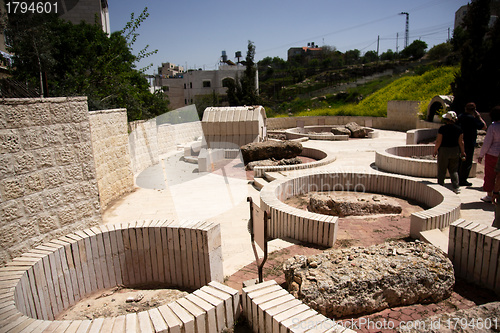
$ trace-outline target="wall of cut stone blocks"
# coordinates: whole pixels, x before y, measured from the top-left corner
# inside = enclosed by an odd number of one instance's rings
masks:
[[[177,150],[178,146],[189,142],[196,141],[203,136],[203,133],[201,125],[201,121],[192,122],[172,125],[165,124],[157,127],[158,135],[158,144],[159,154],[165,154]]]
[[[300,117],[291,117],[267,118],[267,130],[286,129],[296,127],[324,125],[344,125],[350,122],[355,122],[362,126],[385,130],[391,130],[404,131],[415,128],[418,118],[418,108],[419,102],[415,101],[389,101],[387,108],[387,117],[366,117],[344,116],[322,116]]]
[[[500,296],[500,230],[487,225],[460,219],[450,225],[449,234],[448,255],[454,266],[455,275],[475,284],[490,289]]]
[[[194,140],[203,135],[200,121],[172,125],[164,124],[157,126],[155,119],[147,121],[137,121],[129,123],[129,142],[132,166],[134,176],[136,176],[149,167],[158,163],[161,155],[177,150],[178,146]]]
[[[238,291],[221,284],[223,278],[221,262],[221,238],[219,225],[207,222],[145,221],[117,224],[110,224],[79,231],[47,242],[16,258],[5,267],[0,268],[0,297],[3,301],[0,322],[3,331],[42,331],[47,328],[57,331],[124,332],[221,332],[233,326],[239,314],[239,295]],[[56,320],[61,313],[80,300],[100,290],[118,285],[148,285],[153,284],[182,287],[197,290],[181,299],[146,311],[109,318],[99,318],[91,320]]]
[[[157,134],[156,122],[154,119],[147,121],[137,121],[129,123],[129,143],[132,166],[132,170],[135,176],[147,168],[158,163],[159,163],[158,137]]]
[[[89,117],[92,140],[92,145],[96,168],[96,177],[99,190],[99,196],[101,207],[104,210],[111,202],[132,191],[134,187],[134,177],[132,171],[131,159],[127,128],[127,109],[115,109],[117,110],[93,111],[89,112]]]
[[[72,97],[73,98],[21,99],[3,99],[0,108],[0,264],[3,265],[14,257],[49,239],[77,230],[97,225],[102,221],[95,167],[94,162],[87,102],[86,98]]]

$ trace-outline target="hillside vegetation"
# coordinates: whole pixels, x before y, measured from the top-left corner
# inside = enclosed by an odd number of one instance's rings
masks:
[[[311,108],[297,112],[293,112],[293,116],[340,116],[344,115],[355,116],[372,116],[381,117],[386,116],[387,110],[387,102],[391,100],[409,100],[421,102],[421,113],[425,110],[427,105],[434,96],[450,94],[451,90],[450,85],[453,81],[458,69],[457,67],[438,67],[438,68],[430,70],[420,75],[411,74],[407,74],[399,78],[390,78],[380,79],[352,89],[348,89],[346,93],[339,93],[343,96],[361,96],[357,99],[362,98],[359,102],[353,102],[351,97],[344,100],[352,103],[338,103],[342,98],[336,98],[339,94],[325,97],[321,107]],[[287,115],[275,115],[278,117]],[[298,103],[304,105],[304,103]]]

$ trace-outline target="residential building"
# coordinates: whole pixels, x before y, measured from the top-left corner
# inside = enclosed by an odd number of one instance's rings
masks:
[[[167,62],[168,63],[163,63],[161,64],[163,65],[158,67],[158,76],[162,78],[172,78],[184,72],[184,67],[180,66]]]
[[[228,64],[220,64],[218,70],[192,70],[181,72],[177,72],[176,68],[182,71],[182,67],[167,63],[159,67],[159,72],[155,77],[154,82],[155,88],[163,88],[170,101],[170,108],[175,109],[183,107],[191,104],[195,104],[196,97],[206,96],[216,93],[222,101],[227,95],[227,84],[228,80],[237,80],[237,78],[242,76],[246,66],[239,64],[230,65]]]
[[[497,20],[500,15],[500,0],[491,0],[490,3],[490,15],[489,25],[492,26],[496,20]],[[469,4],[468,4],[461,7],[456,11],[455,16],[454,29],[455,29],[462,24],[465,17],[467,13]],[[474,2],[474,0],[471,1]]]
[[[312,43],[308,43],[308,45],[304,47],[294,47],[289,49],[287,55],[287,60],[289,61],[295,57],[298,56],[304,56],[305,58],[312,59],[320,57],[322,53],[322,48],[318,47],[313,41]]]
[[[61,18],[76,24],[80,23],[82,21],[92,24],[96,22],[102,26],[103,31],[109,34],[111,33],[110,25],[108,4],[107,0],[80,0],[78,1],[57,1],[61,5],[58,9]]]

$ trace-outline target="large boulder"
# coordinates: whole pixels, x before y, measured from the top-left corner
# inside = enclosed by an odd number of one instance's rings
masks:
[[[302,151],[302,145],[300,142],[290,141],[266,141],[260,142],[250,143],[240,147],[245,165],[253,161],[263,160],[270,159],[278,160],[285,159],[290,159],[296,157],[300,155]]]
[[[346,192],[340,192],[340,194],[333,192],[331,194],[317,193],[312,192],[309,196],[308,210],[315,213],[342,217],[351,216],[359,216],[377,214],[398,214],[402,212],[402,208],[396,200],[380,195],[360,193],[353,192],[352,195],[346,195]]]
[[[363,138],[367,136],[367,131],[366,129],[355,122],[352,122],[345,125],[345,127],[351,132],[351,136],[349,137],[356,138]]]
[[[452,263],[441,250],[429,244],[418,242],[392,242],[379,245],[338,250],[328,250],[320,254],[309,257],[297,255],[287,261],[284,265],[284,270],[289,292],[317,311],[330,318],[335,318],[372,313],[387,308],[422,303],[434,303],[448,298],[452,293],[455,281]]]
[[[351,135],[351,131],[343,126],[342,127],[338,126],[331,128],[331,132],[335,135],[346,135],[350,136]]]

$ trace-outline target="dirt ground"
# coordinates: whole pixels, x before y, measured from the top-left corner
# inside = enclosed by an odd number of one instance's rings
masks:
[[[349,192],[342,192],[342,195],[357,198],[371,198],[375,195],[384,198],[389,198],[398,203],[401,207],[403,211],[399,214],[379,214],[359,216],[352,216],[339,218],[339,226],[337,240],[334,248],[340,248],[354,246],[367,246],[382,243],[386,241],[401,239],[405,239],[409,236],[410,226],[410,217],[412,213],[427,209],[419,205],[418,203],[395,197],[371,193]],[[289,198],[285,203],[289,205],[300,209],[307,210],[307,200],[308,194]]]
[[[187,295],[188,292],[175,289],[134,289],[121,286],[111,288],[102,290],[85,298],[63,312],[55,319],[60,320],[81,320],[108,317],[114,317],[134,312],[139,312],[158,307],[164,304],[167,304]]]

